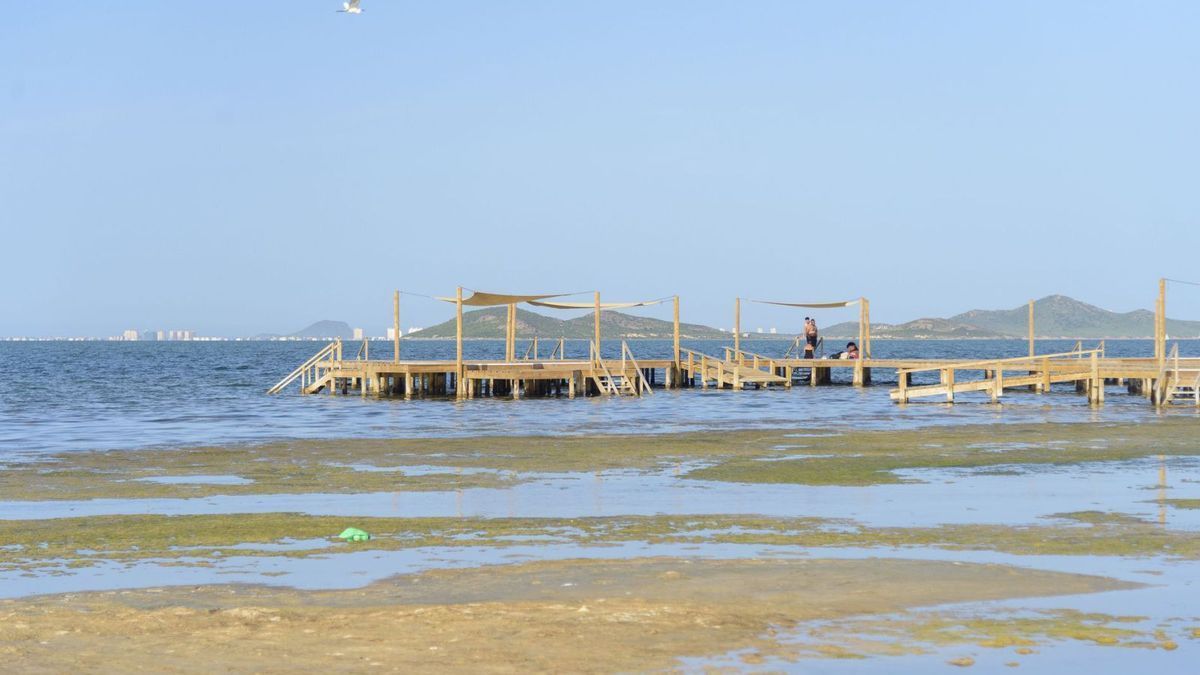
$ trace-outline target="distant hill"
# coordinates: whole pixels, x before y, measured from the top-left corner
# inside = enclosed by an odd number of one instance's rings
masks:
[[[349,324],[341,321],[323,320],[314,323],[303,329],[287,336],[289,337],[302,338],[336,338],[351,339],[353,335],[353,331]]]
[[[517,336],[526,337],[584,339],[593,337],[593,316],[587,314],[567,320],[558,319],[517,308]],[[625,314],[615,311],[606,310],[601,313],[601,333],[603,338],[670,338],[673,334],[673,322]],[[505,336],[506,307],[492,307],[463,313],[463,334],[465,338],[501,338]],[[694,324],[681,323],[681,336],[690,339],[728,338],[729,334],[710,327]],[[456,334],[456,322],[452,319],[411,334],[418,338],[454,338]]]
[[[1034,302],[1035,336],[1042,338],[1100,339],[1107,338],[1153,338],[1153,313],[1144,309],[1121,313],[1113,312],[1061,295],[1052,295]],[[1010,310],[973,310],[944,319],[924,319],[893,325],[876,323],[872,325],[872,336],[882,338],[1022,338],[1027,336],[1028,307],[1024,305]],[[1170,337],[1200,337],[1200,322],[1168,319],[1167,327]],[[857,323],[847,322],[826,327],[823,332],[827,337],[852,338],[857,336]]]
[[[951,320],[935,318],[923,318],[900,324],[872,323],[872,337],[884,339],[890,338],[909,339],[1000,339],[1014,336],[970,325],[958,323]],[[843,339],[856,339],[858,335],[858,322],[845,322],[829,326],[821,331],[825,337]]]

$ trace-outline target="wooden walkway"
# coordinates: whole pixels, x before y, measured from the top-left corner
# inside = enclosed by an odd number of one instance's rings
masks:
[[[717,356],[681,347],[679,296],[673,296],[673,359],[637,359],[627,343],[621,342],[620,358],[600,358],[602,310],[657,304],[667,299],[604,305],[596,291],[591,304],[558,301],[559,295],[509,295],[472,291],[468,298],[459,286],[454,298],[433,298],[456,304],[456,359],[419,361],[401,360],[400,291],[393,293],[393,359],[370,360],[367,340],[352,359],[345,356],[341,339],[327,345],[268,391],[275,395],[298,381],[301,394],[332,393],[390,396],[450,396],[461,399],[482,396],[507,396],[650,395],[656,387],[699,387],[737,390],[795,386],[799,381],[813,387],[832,384],[834,370],[849,371],[852,386],[870,386],[873,370],[895,370],[897,386],[890,391],[890,398],[901,405],[924,399],[953,403],[959,395],[983,393],[994,403],[1011,391],[1049,392],[1054,385],[1071,384],[1093,404],[1103,403],[1109,386],[1124,385],[1130,394],[1142,395],[1158,406],[1185,404],[1200,407],[1200,358],[1179,358],[1178,343],[1167,353],[1166,279],[1160,279],[1155,313],[1153,358],[1107,358],[1103,344],[1087,351],[1079,342],[1071,352],[1035,354],[1034,302],[1029,302],[1028,356],[977,360],[955,359],[873,359],[868,298],[828,303],[753,301],[761,304],[820,309],[858,305],[860,359],[803,358],[791,355],[799,340],[780,358],[741,350],[741,298],[735,299],[733,345]],[[560,339],[548,358],[540,358],[536,336],[522,359],[516,353],[517,305],[522,303],[557,309],[593,309],[594,334],[587,358],[565,359],[565,340]],[[463,337],[463,307],[508,306],[504,360],[464,360]],[[930,380],[936,374],[936,383],[914,384],[917,379]],[[811,357],[820,349],[807,348]]]
[[[562,358],[562,342],[551,357],[463,361],[461,385],[456,376],[456,360],[371,360],[361,351],[353,358],[345,358],[341,340],[330,343],[267,392],[275,394],[298,382],[302,394],[332,393],[405,397],[453,396],[459,398],[493,397],[650,395],[657,388],[695,387],[738,390],[805,385],[813,387],[832,384],[835,369],[848,373],[851,385],[870,386],[873,370],[895,370],[897,385],[889,391],[892,401],[903,404],[925,399],[952,403],[964,394],[983,393],[994,403],[1013,391],[1046,393],[1055,385],[1071,384],[1092,403],[1103,403],[1108,386],[1124,385],[1128,393],[1144,396],[1157,405],[1200,405],[1200,359],[1181,359],[1176,351],[1168,358],[1105,358],[1103,348],[1013,358],[976,360],[928,359],[831,359],[777,358],[729,348],[720,357],[681,347],[679,359],[637,359],[627,343],[622,342],[620,358],[597,358],[594,342],[588,359]],[[913,385],[914,378],[928,378],[936,373],[937,383]]]

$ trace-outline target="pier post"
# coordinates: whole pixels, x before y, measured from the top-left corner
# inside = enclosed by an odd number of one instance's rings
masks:
[[[734,341],[733,348],[735,352],[740,351],[740,339],[741,335],[740,324],[740,297],[735,299],[734,328]]]
[[[863,340],[859,346],[862,358],[868,359],[872,358],[872,350],[871,346],[872,338],[870,318],[870,301],[866,297],[862,298],[863,326]],[[869,368],[866,382],[870,382]]]
[[[679,296],[675,295],[673,299],[673,374],[668,378],[671,388],[679,387],[679,372],[681,364],[680,351],[680,307]]]
[[[1155,356],[1159,370],[1161,371],[1165,364],[1166,354],[1166,320],[1165,316],[1166,308],[1166,279],[1159,279],[1159,292],[1156,304],[1155,317]]]
[[[463,306],[462,287],[458,286],[456,292],[456,367],[455,372],[459,378],[464,371],[463,364]],[[457,396],[461,399],[463,392],[457,391]]]
[[[1100,373],[1099,369],[1098,352],[1092,352],[1091,359],[1090,403],[1103,403],[1105,396],[1105,382]]]
[[[401,350],[400,345],[401,330],[400,325],[400,293],[397,289],[394,294],[394,363],[399,363]]]
[[[596,352],[595,356],[598,361],[602,360],[601,345],[601,308],[600,295],[599,291],[594,291],[594,339]]]
[[[1028,304],[1028,354],[1031,359],[1035,356],[1035,325],[1034,312],[1035,304],[1033,300],[1030,300]]]

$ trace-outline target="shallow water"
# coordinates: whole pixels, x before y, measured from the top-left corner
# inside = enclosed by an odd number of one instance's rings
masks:
[[[861,390],[846,386],[746,392],[662,391],[644,398],[445,401],[364,400],[357,396],[265,396],[265,390],[323,346],[314,342],[147,343],[0,342],[0,360],[7,379],[0,391],[0,461],[18,454],[52,451],[211,444],[290,438],[388,437],[502,434],[648,433],[726,427],[819,427],[896,428],[922,425],[991,422],[1138,420],[1156,414],[1142,398],[1113,394],[1102,408],[1090,408],[1083,398],[1066,390],[1043,397],[1013,393],[1000,407],[987,404],[982,396],[953,407],[930,403],[896,406],[886,394],[894,373],[875,372],[876,386]],[[1027,347],[1021,340],[876,341],[876,357],[977,358],[1023,356]],[[405,358],[453,358],[452,341],[408,341],[404,347]],[[1149,340],[1108,342],[1109,355],[1147,356],[1153,352]],[[465,347],[467,358],[496,358],[503,349],[500,341],[469,341]],[[630,343],[639,357],[668,357],[670,341],[644,340]],[[786,341],[746,340],[743,347],[765,354],[783,354]],[[1040,352],[1070,350],[1074,341],[1039,341]],[[695,341],[684,345],[716,355],[725,342]],[[1200,356],[1200,341],[1180,341],[1182,354]],[[568,342],[568,356],[586,355],[586,342]],[[390,354],[389,345],[375,343],[376,354]],[[605,349],[619,350],[619,344],[611,340]],[[1196,414],[1194,409],[1171,414]]]
[[[849,519],[870,527],[924,527],[945,524],[1035,524],[1051,514],[1089,510],[1122,512],[1180,530],[1200,530],[1200,510],[1168,508],[1161,499],[1200,497],[1200,457],[1172,457],[1161,461],[1153,458],[1079,465],[1024,467],[1015,475],[979,470],[903,470],[896,473],[919,482],[865,486],[818,486],[783,484],[747,484],[694,480],[683,476],[697,463],[659,472],[619,471],[525,474],[529,481],[501,488],[473,488],[451,491],[377,492],[349,494],[260,494],[157,499],[103,499],[72,501],[0,502],[0,520],[37,519],[85,516],[149,514],[176,515],[293,512],[317,515],[380,517],[567,518],[638,515],[691,515],[726,514]],[[1158,480],[1165,469],[1167,482],[1161,487]]]

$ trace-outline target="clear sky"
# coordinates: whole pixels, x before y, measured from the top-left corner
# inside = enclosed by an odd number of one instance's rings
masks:
[[[1018,305],[1030,298],[1061,292],[1117,311],[1152,307],[1157,277],[1200,278],[1200,2],[979,2],[451,1],[363,0],[363,15],[336,14],[337,1],[125,2],[58,0],[9,10],[0,24],[0,335],[111,334],[126,328],[190,328],[209,335],[290,332],[318,319],[342,319],[380,333],[389,322],[391,289],[447,294],[457,285],[501,292],[600,290],[613,301],[681,294],[685,320],[728,326],[734,296],[816,300],[868,295],[876,320],[891,321]],[[1178,287],[1171,297],[1171,315],[1200,319],[1200,287]],[[405,325],[448,319],[448,307],[406,299]],[[743,324],[799,328],[791,312],[757,308]]]

